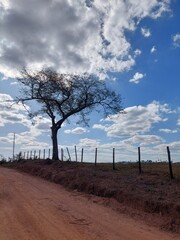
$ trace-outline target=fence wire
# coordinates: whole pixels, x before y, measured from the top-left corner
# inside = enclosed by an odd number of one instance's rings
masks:
[[[90,163],[95,162],[95,157],[97,161],[99,163],[113,162],[113,148],[98,147],[97,148],[84,148],[77,146],[71,146],[69,147],[61,147],[59,150],[59,159],[65,161],[90,162]],[[160,149],[147,147],[140,147],[141,158],[141,162],[167,162],[168,160],[167,151],[166,147]],[[115,155],[114,153],[115,162],[138,162],[138,148],[136,148],[131,146],[128,151],[118,147],[114,148]],[[52,158],[52,149],[39,149],[41,150],[35,149],[37,150],[25,151],[21,151],[21,156],[25,159],[43,159]],[[170,147],[171,159],[172,163],[180,162],[180,149]]]

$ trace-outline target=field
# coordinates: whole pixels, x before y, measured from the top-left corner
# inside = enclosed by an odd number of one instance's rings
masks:
[[[140,175],[137,163],[117,163],[115,171],[112,168],[112,164],[98,164],[96,167],[94,164],[70,162],[66,162],[47,160],[22,160],[11,163],[7,163],[3,166],[15,168],[33,175],[42,177],[48,180],[62,185],[71,190],[84,192],[90,195],[92,194],[98,196],[103,197],[103,203],[117,211],[128,214],[134,218],[140,219],[152,225],[158,226],[166,230],[180,233],[180,163],[173,164],[174,179],[170,180],[168,165],[167,163],[142,163],[142,172]]]

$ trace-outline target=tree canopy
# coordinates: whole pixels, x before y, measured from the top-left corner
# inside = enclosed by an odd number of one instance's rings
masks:
[[[104,81],[100,81],[94,76],[86,74],[79,75],[67,74],[61,74],[51,69],[46,69],[36,72],[30,72],[24,69],[21,73],[21,77],[17,80],[22,83],[21,96],[17,99],[23,103],[34,100],[38,102],[40,107],[40,111],[33,113],[35,114],[48,115],[50,118],[52,123],[51,130],[52,135],[53,155],[53,159],[58,159],[58,149],[57,132],[61,127],[64,121],[66,121],[70,116],[75,115],[80,115],[80,120],[86,124],[89,122],[87,117],[92,110],[95,109],[102,110],[105,116],[119,112],[122,110],[121,103],[121,99],[120,95],[113,91],[109,89],[106,85]]]

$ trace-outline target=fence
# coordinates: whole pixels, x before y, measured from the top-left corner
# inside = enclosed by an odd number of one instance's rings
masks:
[[[168,163],[170,176],[173,180],[174,177],[172,167],[172,162],[180,162],[180,150],[174,149],[171,151],[169,146],[165,147],[161,149],[153,149],[145,147],[140,147],[136,148],[130,147],[128,153],[123,150],[125,149],[119,148],[115,148],[110,149],[105,147],[93,148],[82,148],[75,146],[61,148],[59,153],[61,161],[70,161],[90,163],[94,163],[96,167],[97,163],[111,163],[114,171],[117,163],[136,162],[138,163],[139,173],[140,175],[142,172],[142,163],[146,162],[150,163],[155,162],[164,162]],[[23,159],[51,159],[52,149],[45,149],[41,150],[28,151],[20,154]]]
[[[75,146],[65,147],[60,148],[59,152],[60,160],[65,161],[88,162],[94,162],[95,164],[100,163],[113,162],[136,162],[140,160],[142,162],[164,162],[168,161],[169,155],[168,157],[168,152],[170,152],[172,162],[180,162],[180,149],[172,149],[168,146],[160,150],[158,149],[154,149],[143,147],[131,148],[128,152],[121,148],[104,148],[100,147],[92,148],[83,148]],[[41,149],[39,150],[21,151],[21,155],[23,159],[43,159],[52,158],[52,149]]]

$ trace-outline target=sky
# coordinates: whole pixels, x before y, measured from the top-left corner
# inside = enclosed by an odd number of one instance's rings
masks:
[[[15,153],[31,151],[45,150],[51,149],[50,120],[47,116],[37,116],[32,120],[28,118],[27,110],[22,105],[12,104],[11,100],[19,96],[21,87],[17,80],[19,73],[24,67],[30,70],[39,70],[47,67],[51,67],[62,73],[73,73],[80,74],[85,72],[96,75],[102,81],[106,81],[109,87],[121,95],[122,99],[122,105],[126,114],[118,113],[106,118],[95,111],[91,113],[89,127],[77,124],[77,117],[71,117],[69,123],[64,123],[58,134],[59,148],[63,148],[67,159],[66,146],[74,159],[74,146],[77,146],[78,156],[84,147],[84,160],[93,161],[94,157],[94,149],[98,147],[98,160],[107,162],[112,160],[112,149],[116,148],[116,161],[137,161],[137,149],[140,145],[143,160],[167,161],[166,146],[170,147],[173,162],[180,162],[180,23],[180,0],[76,0],[0,0],[0,157],[12,157],[13,136],[15,132]],[[37,108],[33,103],[26,108]]]

